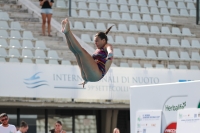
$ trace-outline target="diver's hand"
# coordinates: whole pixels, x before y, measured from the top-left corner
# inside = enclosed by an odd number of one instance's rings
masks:
[[[84,81],[84,82],[79,84],[79,85],[83,85],[83,89],[84,87],[87,82],[88,81]]]
[[[113,58],[113,53],[109,53],[107,57],[107,60],[112,60]]]

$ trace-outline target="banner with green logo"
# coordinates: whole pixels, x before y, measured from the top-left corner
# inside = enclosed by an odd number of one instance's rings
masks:
[[[192,81],[188,82],[176,83],[171,83],[154,85],[132,86],[131,85],[130,94],[130,101],[131,123],[131,133],[137,133],[136,130],[138,125],[134,122],[137,118],[139,120],[142,119],[137,117],[137,111],[142,110],[162,110],[161,131],[161,133],[176,133],[177,121],[177,111],[186,109],[191,108],[200,108],[200,81]],[[178,114],[179,119],[180,118],[184,118],[183,114]],[[144,131],[142,130],[146,127],[140,127],[140,131]],[[142,133],[144,132],[139,132]]]

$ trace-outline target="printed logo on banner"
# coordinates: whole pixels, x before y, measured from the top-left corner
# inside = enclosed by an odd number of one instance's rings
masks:
[[[182,79],[178,81],[181,82],[188,82],[193,80],[188,80]]]
[[[24,84],[25,84],[27,88],[33,88],[31,89],[36,88],[43,86],[47,86],[45,85],[49,86],[48,85],[46,80],[42,80],[39,75],[40,74],[43,72],[38,72],[34,74],[29,78],[25,79],[24,80]]]
[[[179,114],[179,119],[183,118],[182,117],[182,114]]]
[[[156,124],[151,124],[152,127],[156,127]]]
[[[137,124],[137,127],[140,128],[140,124]]]
[[[184,109],[186,106],[186,101],[182,103],[177,105],[165,105],[165,111],[178,111],[180,109]]]
[[[141,119],[139,115],[138,120],[139,121],[143,120]]]
[[[189,114],[184,115],[186,114],[180,114],[179,112],[179,119],[185,118],[189,118],[193,116],[189,116],[191,115]],[[196,115],[197,117],[197,114]],[[194,116],[195,118],[195,115]]]
[[[176,127],[177,123],[175,121],[174,123],[170,123],[166,128],[164,131],[164,133],[176,133]]]

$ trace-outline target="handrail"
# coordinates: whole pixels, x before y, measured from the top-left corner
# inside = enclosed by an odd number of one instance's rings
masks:
[[[200,16],[199,11],[200,11],[199,8],[200,5],[198,4],[200,4],[199,1],[200,0],[197,0],[196,5],[196,23],[198,26],[199,23],[199,19],[200,17],[199,14]]]

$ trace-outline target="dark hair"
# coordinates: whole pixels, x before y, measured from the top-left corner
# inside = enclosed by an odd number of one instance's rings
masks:
[[[55,131],[55,129],[48,130],[52,133],[56,132]]]
[[[107,43],[108,40],[107,35],[111,29],[114,25],[110,26],[105,32],[99,32],[94,36],[98,36],[101,40],[104,39],[105,39]]]
[[[7,114],[6,113],[2,113],[1,115],[0,113],[0,118],[5,117],[7,116],[8,118]]]
[[[27,127],[28,125],[25,121],[21,121],[20,127]]]
[[[61,125],[62,125],[61,121],[57,121],[56,123],[60,124]]]

